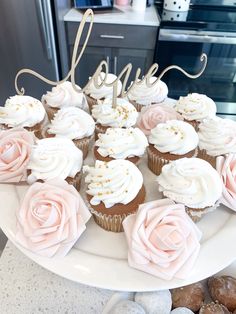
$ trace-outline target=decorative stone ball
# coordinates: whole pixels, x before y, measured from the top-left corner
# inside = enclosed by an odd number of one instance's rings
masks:
[[[204,304],[201,308],[199,312],[199,314],[231,314],[225,306],[218,303],[216,303],[212,302],[208,304]]]
[[[171,291],[173,306],[173,308],[184,307],[186,307],[194,312],[198,311],[202,305],[204,300],[204,290],[203,286],[199,281],[198,283],[192,284],[184,287],[173,289]]]
[[[233,312],[236,308],[236,279],[230,276],[220,276],[218,277],[212,277],[208,279],[208,286],[211,297],[213,301],[217,301],[227,307],[229,311]]]
[[[128,314],[126,313],[133,314],[146,314],[144,309],[138,304],[135,302],[128,300],[122,300],[113,307],[109,314]]]
[[[143,307],[147,314],[170,314],[171,309],[172,305],[171,295],[169,290],[163,290],[165,291],[149,292],[137,292],[135,295],[135,301]]]
[[[191,310],[185,307],[177,307],[179,308],[174,308],[176,309],[172,310],[170,314],[194,314]]]

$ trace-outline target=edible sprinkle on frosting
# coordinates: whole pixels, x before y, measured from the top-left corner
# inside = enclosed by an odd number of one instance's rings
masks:
[[[184,118],[186,120],[191,121],[195,120],[200,121],[207,118],[211,118],[215,117],[216,113],[216,105],[214,101],[210,98],[203,94],[193,93],[192,94],[188,94],[185,98],[181,96],[177,102],[176,101],[175,107],[176,111],[180,113]]]
[[[102,201],[107,209],[118,203],[127,204],[135,198],[139,192],[143,184],[143,178],[142,174],[138,168],[131,162],[126,160],[113,160],[109,162],[105,162],[97,160],[94,167],[86,166],[83,167],[83,171],[88,173],[84,181],[88,184],[87,194],[92,196],[90,201],[91,205],[99,205]]]
[[[155,128],[151,130],[151,133],[149,137],[149,142],[154,145],[155,148],[162,153],[169,153],[179,155],[183,155],[193,150],[197,147],[199,139],[197,134],[195,130],[189,123],[181,121],[175,120],[171,120],[164,123],[158,124]]]
[[[134,106],[129,102],[125,99],[121,98],[117,98],[117,104],[115,108],[112,107],[112,99],[107,98],[103,101],[98,101],[97,105],[93,107],[92,111],[92,115],[96,121],[96,123],[100,123],[104,126],[117,127],[124,127],[128,128],[134,126],[136,123],[138,117],[138,113]]]
[[[46,113],[42,103],[38,100],[30,96],[20,95],[16,95],[7,99],[4,107],[0,107],[0,124],[4,124],[10,127],[32,127],[44,120]]]

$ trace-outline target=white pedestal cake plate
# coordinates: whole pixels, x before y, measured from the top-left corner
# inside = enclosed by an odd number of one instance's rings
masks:
[[[23,248],[15,242],[16,220],[15,212],[19,207],[20,201],[29,185],[23,184],[16,185],[10,184],[0,184],[0,191],[1,206],[0,213],[0,226],[9,239],[27,256],[40,265],[49,270],[65,278],[84,284],[107,289],[126,291],[149,291],[167,289],[186,285],[206,278],[220,271],[232,263],[236,258],[236,251],[233,249],[236,242],[236,214],[223,206],[218,207],[215,211],[207,214],[197,225],[203,233],[200,253],[192,271],[186,280],[179,280],[175,279],[168,281],[162,280],[148,274],[129,267],[127,260],[127,246],[124,233],[117,234],[103,230],[91,219],[87,225],[87,229],[66,257],[60,259],[52,258],[43,258]],[[146,201],[157,199],[161,196],[158,190],[158,185],[155,181],[156,176],[147,168],[146,156],[138,166],[144,175],[144,182],[146,189]],[[85,164],[93,164],[92,155],[85,160]],[[85,185],[83,181],[81,194],[84,198],[85,192]]]

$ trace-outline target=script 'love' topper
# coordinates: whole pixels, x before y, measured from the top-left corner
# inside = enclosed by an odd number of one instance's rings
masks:
[[[145,80],[147,87],[151,87],[158,83],[159,80],[163,77],[165,73],[172,69],[178,70],[191,79],[195,79],[202,75],[206,67],[207,63],[207,56],[204,52],[200,57],[200,61],[202,62],[202,66],[198,73],[194,74],[190,74],[180,67],[176,65],[169,66],[161,72],[154,82],[150,82],[150,78],[155,75],[159,67],[157,63],[153,64],[145,75],[140,79],[141,70],[139,67],[136,71],[136,74],[134,80],[126,90],[126,86],[132,69],[132,64],[130,63],[125,66],[121,72],[113,82],[107,84],[107,76],[109,72],[109,67],[106,61],[101,61],[92,77],[89,80],[85,87],[81,89],[77,89],[75,82],[75,70],[83,54],[88,42],[91,33],[94,20],[94,14],[92,10],[88,9],[84,14],[78,29],[75,41],[74,46],[71,63],[71,69],[63,80],[57,81],[52,81],[48,79],[36,72],[30,69],[21,69],[17,74],[15,78],[15,87],[16,91],[19,95],[23,95],[25,92],[24,88],[19,89],[17,81],[20,75],[26,73],[30,74],[51,85],[57,85],[62,83],[66,81],[70,78],[73,88],[79,93],[83,92],[90,85],[92,81],[97,89],[101,88],[103,86],[113,87],[113,106],[116,107],[117,91],[118,82],[124,75],[123,82],[120,97],[126,97],[135,85],[141,85]],[[87,34],[81,50],[77,58],[78,49],[86,21],[90,18],[89,26]],[[102,79],[101,72],[105,72],[105,75]]]

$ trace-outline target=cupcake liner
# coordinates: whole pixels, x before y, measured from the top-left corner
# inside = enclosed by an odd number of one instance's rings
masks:
[[[205,149],[201,150],[199,148],[197,157],[202,159],[210,163],[213,167],[214,168],[216,168],[216,157],[214,156],[208,155],[206,150]]]
[[[48,116],[49,121],[51,122],[52,119],[53,121],[54,116],[59,110],[61,108],[56,108],[48,106],[45,102],[44,105],[46,112]]]
[[[83,159],[85,159],[87,157],[89,148],[89,145],[92,138],[92,136],[89,136],[91,137],[87,137],[82,139],[74,139],[73,141],[77,148],[80,148],[78,149],[82,150],[83,154]]]
[[[110,128],[110,126],[104,126],[99,123],[95,125],[95,140],[99,139],[98,138],[98,134],[101,133],[105,133],[108,128]]]
[[[201,123],[195,120],[192,121],[186,120],[183,121],[186,122],[193,126],[196,132],[200,131],[199,130],[199,124]]]
[[[169,163],[169,160],[164,160],[166,159],[161,158],[158,156],[148,148],[147,147],[148,163],[148,168],[155,174],[160,176],[161,170],[164,165]]]
[[[135,101],[131,100],[128,101],[132,104],[133,104],[133,105],[139,113],[140,111],[141,113],[142,108],[147,106],[139,104]]]
[[[197,148],[193,151],[188,153],[184,155],[176,155],[170,154],[172,158],[170,159],[166,159],[158,155],[158,151],[157,150],[153,151],[150,147],[147,148],[148,162],[148,167],[154,174],[159,175],[160,175],[162,168],[165,164],[167,164],[172,161],[180,159],[184,157],[190,157],[188,158],[196,157],[198,153],[198,149]]]
[[[72,177],[67,177],[65,180],[70,184],[74,186],[77,191],[78,191],[80,190],[80,186],[81,182],[82,174],[81,172],[78,172],[73,179]]]
[[[91,114],[93,106],[95,106],[96,105],[98,100],[89,96],[90,95],[85,95],[87,100],[88,105],[90,114]]]
[[[122,223],[125,218],[132,213],[125,214],[119,215],[108,215],[98,212],[92,208],[91,207],[91,212],[96,223],[102,228],[108,231],[119,233],[120,232],[124,232]]]
[[[190,218],[196,223],[200,221],[203,216],[210,212],[214,211],[220,204],[220,203],[218,200],[215,204],[215,205],[203,208],[191,208],[186,206],[185,209]]]
[[[105,213],[98,210],[92,207],[88,198],[86,198],[86,204],[90,210],[96,223],[102,228],[105,230],[118,233],[123,231],[123,227],[122,223],[125,218],[129,215],[136,213],[140,204],[144,203],[146,195],[146,193],[144,185],[142,187],[134,199],[129,203],[125,205],[122,204],[116,204],[113,207],[109,208],[109,213]],[[119,207],[119,205],[120,205],[123,209],[119,208],[118,210],[123,212],[111,214],[112,212],[117,211],[117,207]],[[127,211],[128,212],[124,212],[124,206]]]

